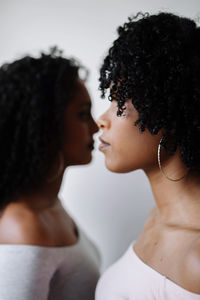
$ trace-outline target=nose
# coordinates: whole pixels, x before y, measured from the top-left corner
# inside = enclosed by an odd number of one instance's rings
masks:
[[[109,121],[106,117],[106,114],[105,113],[103,114],[99,117],[97,121],[97,124],[100,130],[101,128],[102,130],[109,127]]]
[[[93,132],[95,133],[99,131],[99,129],[96,122],[95,122],[93,118]]]
[[[94,134],[99,131],[99,129],[96,122],[94,120],[92,116],[91,121],[89,127],[90,125],[90,131],[93,135]]]

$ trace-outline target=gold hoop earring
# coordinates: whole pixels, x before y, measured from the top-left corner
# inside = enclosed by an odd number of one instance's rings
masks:
[[[59,164],[57,170],[53,176],[48,178],[47,177],[47,182],[49,183],[54,181],[59,178],[62,173],[64,169],[64,160],[63,156],[61,152],[60,151],[58,156],[59,162]]]
[[[168,176],[167,175],[162,168],[161,163],[160,155],[161,143],[163,139],[163,137],[162,137],[159,143],[158,148],[158,153],[157,157],[158,159],[158,163],[161,173],[169,180],[175,182],[177,182],[183,179],[188,173],[188,172],[183,175],[182,177],[175,179],[171,178]]]

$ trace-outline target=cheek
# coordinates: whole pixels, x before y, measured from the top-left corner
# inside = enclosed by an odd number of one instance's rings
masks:
[[[81,126],[78,128],[74,128],[68,137],[67,142],[69,148],[74,148],[74,151],[80,151],[80,149],[85,147],[85,146],[88,142],[88,132],[86,126]]]
[[[66,133],[66,138],[69,142],[70,144],[70,141],[74,143],[80,143],[81,141],[83,142],[88,139],[88,127],[86,123],[82,122],[75,122],[71,124],[67,127],[69,128]]]
[[[129,172],[138,169],[143,169],[157,163],[157,147],[159,142],[159,138],[152,136],[148,131],[140,133],[138,128],[133,126],[134,127],[126,128],[121,135],[119,129],[117,133],[116,131],[116,136],[112,145],[106,156],[106,165],[109,170],[116,172],[122,172],[120,173]]]
[[[73,129],[67,131],[65,135],[65,142],[63,146],[63,151],[67,164],[76,163],[82,163],[82,161],[86,161],[85,160],[86,155],[88,157],[90,153],[89,152],[87,146],[90,140],[89,137],[88,128],[84,124],[80,124],[78,127],[76,123],[76,126],[74,126],[70,127]]]

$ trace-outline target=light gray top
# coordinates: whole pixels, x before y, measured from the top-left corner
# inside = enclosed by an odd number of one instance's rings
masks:
[[[94,300],[94,294],[95,288],[99,275],[99,256],[97,251],[93,244],[89,240],[82,231],[79,231],[79,238],[77,243],[71,246],[57,247],[50,247],[26,245],[0,245],[0,300],[86,300]]]

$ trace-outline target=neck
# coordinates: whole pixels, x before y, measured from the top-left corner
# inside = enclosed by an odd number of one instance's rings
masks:
[[[42,186],[38,191],[36,191],[30,195],[26,195],[19,198],[17,202],[19,203],[23,203],[31,209],[40,211],[41,210],[50,208],[60,203],[58,196],[62,182],[63,177],[63,173],[62,173],[59,178],[52,182],[45,182]]]
[[[182,226],[191,227],[199,226],[200,204],[200,178],[195,177],[193,173],[188,173],[185,167],[182,163],[177,155],[174,155],[168,162],[163,164],[163,169],[170,178],[181,178],[185,174],[187,175],[179,181],[172,181],[166,178],[162,173],[158,167],[150,168],[152,169],[144,170],[150,182],[152,190],[158,211],[159,215],[165,222]]]

